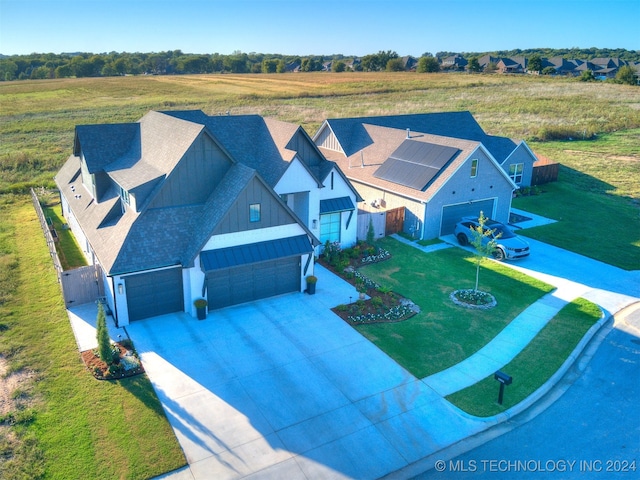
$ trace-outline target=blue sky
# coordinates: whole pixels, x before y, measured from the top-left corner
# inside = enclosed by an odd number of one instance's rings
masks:
[[[307,0],[0,0],[0,54],[13,54],[77,52],[149,52],[179,49],[186,53],[214,53],[229,54],[234,51],[304,55],[334,54],[363,55],[381,50],[395,50],[398,54],[419,56],[425,52],[477,52],[544,47],[557,48],[623,48],[640,51],[640,0]]]

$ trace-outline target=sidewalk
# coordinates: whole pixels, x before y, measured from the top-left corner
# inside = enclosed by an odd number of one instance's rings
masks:
[[[603,320],[597,323],[599,327],[613,314],[634,303],[637,298],[612,292],[598,288],[593,288],[587,285],[551,274],[525,268],[519,263],[504,263],[505,265],[540,279],[556,287],[554,291],[546,295],[526,309],[506,326],[495,338],[477,352],[461,362],[447,369],[422,379],[425,384],[444,397],[477,383],[509,363],[520,353],[564,306],[579,297],[584,297],[600,306],[603,311]],[[457,241],[453,235],[442,236],[443,243],[426,246],[422,246],[399,235],[391,235],[397,240],[425,253],[431,252],[450,247],[457,246]],[[527,227],[547,224],[554,221],[524,212],[517,212],[532,219],[525,222]],[[471,251],[472,247],[460,247]],[[541,253],[539,248],[534,254]]]
[[[587,289],[578,285],[565,285],[548,294],[526,309],[506,326],[495,338],[477,352],[456,365],[425,378],[424,382],[438,393],[444,397],[477,383],[509,363],[525,348],[546,325],[567,303],[583,294]]]

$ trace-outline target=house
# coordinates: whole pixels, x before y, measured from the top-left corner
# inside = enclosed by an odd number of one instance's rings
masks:
[[[100,266],[106,299],[120,327],[132,321],[178,311],[195,315],[194,299],[207,298],[209,310],[285,293],[304,291],[306,277],[314,272],[314,255],[322,241],[331,240],[350,246],[356,242],[356,205],[361,199],[335,163],[326,160],[302,127],[254,115],[232,116],[209,116],[200,111],[151,111],[134,123],[76,126],[73,153],[56,176],[65,218],[89,262]]]
[[[527,58],[520,56],[516,57],[500,58],[496,64],[497,70],[501,73],[525,73],[527,66]]]
[[[457,54],[443,58],[441,62],[443,70],[450,70],[463,71],[468,64],[468,61],[463,57]]]
[[[403,66],[406,71],[415,71],[417,67],[418,61],[415,57],[409,56],[402,56],[401,59]]]
[[[469,112],[438,113],[326,120],[313,137],[316,144],[327,158],[337,163],[365,201],[362,210],[405,208],[403,230],[421,239],[428,239],[452,233],[456,222],[463,216],[483,214],[499,221],[508,222],[513,192],[519,186],[530,186],[532,170],[536,157],[524,141],[518,142],[502,137],[492,136],[485,133]]]

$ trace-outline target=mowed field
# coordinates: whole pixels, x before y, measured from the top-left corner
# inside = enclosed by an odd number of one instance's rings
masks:
[[[532,149],[561,163],[560,182],[547,186],[544,195],[514,199],[514,206],[562,220],[552,226],[529,230],[528,235],[636,271],[640,264],[640,88],[606,83],[583,83],[573,79],[493,75],[391,73],[159,76],[0,82],[0,372],[2,380],[21,381],[5,398],[10,400],[0,412],[0,478],[95,478],[149,478],[185,465],[186,461],[146,375],[127,381],[108,383],[95,381],[81,363],[48,252],[26,190],[32,186],[54,187],[53,176],[73,150],[74,126],[83,124],[134,122],[150,110],[201,109],[209,114],[259,114],[301,124],[312,136],[325,118],[469,110],[488,133],[527,140]],[[541,141],[535,139],[555,137],[561,140]],[[606,246],[601,232],[607,232]]]
[[[639,152],[640,130],[640,88],[606,83],[584,83],[574,79],[525,76],[448,74],[387,73],[303,73],[297,74],[147,76],[0,82],[0,192],[17,191],[33,185],[51,185],[54,173],[71,153],[75,124],[134,122],[150,110],[185,109],[201,109],[209,114],[242,114],[253,113],[301,124],[312,136],[325,118],[469,110],[488,133],[526,140],[540,153],[561,161],[569,168],[582,170],[606,183],[614,182],[608,193],[639,198]],[[624,131],[614,141],[579,142],[575,141],[596,134]],[[535,138],[547,138],[551,132],[573,140],[536,143]],[[615,170],[613,178],[603,177],[601,170]]]

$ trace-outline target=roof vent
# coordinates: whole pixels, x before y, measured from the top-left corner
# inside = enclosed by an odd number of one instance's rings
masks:
[[[406,130],[407,134],[406,138],[409,139],[411,138],[410,133],[410,128],[407,128]]]

